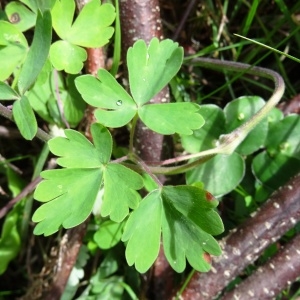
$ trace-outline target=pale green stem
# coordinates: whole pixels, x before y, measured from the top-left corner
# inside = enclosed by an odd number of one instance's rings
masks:
[[[134,138],[135,130],[138,118],[138,114],[137,113],[133,119],[131,126],[130,134],[129,147],[129,158],[132,152],[133,154],[134,144]]]
[[[148,167],[152,172],[158,174],[175,174],[182,173],[204,162],[218,154],[224,154],[231,155],[234,151],[249,133],[261,120],[265,118],[272,108],[276,106],[282,97],[284,92],[285,86],[283,79],[279,74],[272,70],[259,67],[252,67],[251,65],[229,61],[224,61],[207,58],[196,58],[191,61],[192,64],[212,69],[220,69],[224,68],[228,71],[241,71],[241,72],[255,75],[273,80],[275,85],[275,88],[272,95],[263,107],[246,122],[228,134],[221,135],[218,141],[216,148],[211,149],[194,154],[184,156],[177,158],[172,161],[172,159],[161,163],[161,165],[177,162],[194,158],[198,158],[198,160],[176,167]]]

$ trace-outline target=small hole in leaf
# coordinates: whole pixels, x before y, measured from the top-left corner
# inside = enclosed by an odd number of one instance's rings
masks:
[[[117,100],[116,104],[117,106],[121,106],[122,104],[122,100]]]
[[[20,21],[20,15],[17,13],[13,13],[10,17],[10,22],[13,24],[19,23]]]

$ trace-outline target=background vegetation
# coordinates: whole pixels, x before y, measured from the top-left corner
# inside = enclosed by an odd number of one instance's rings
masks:
[[[157,260],[148,272],[141,274],[126,262],[124,243],[120,242],[121,236],[112,238],[105,230],[105,226],[117,234],[116,225],[100,217],[95,208],[89,219],[77,227],[65,229],[47,237],[32,234],[37,223],[32,222],[32,215],[40,205],[32,196],[42,170],[57,167],[44,142],[36,138],[25,140],[9,116],[0,118],[0,201],[1,205],[0,270],[0,298],[7,299],[170,299],[179,295],[184,299],[232,299],[236,295],[243,299],[296,299],[300,293],[298,278],[300,274],[299,248],[300,188],[300,171],[299,62],[285,56],[299,58],[300,40],[300,4],[295,1],[167,1],[139,1],[127,0],[112,4],[117,8],[115,21],[111,20],[115,34],[105,42],[87,46],[75,39],[81,34],[88,36],[92,29],[79,26],[74,38],[74,44],[87,48],[87,59],[83,69],[72,71],[74,59],[68,62],[71,55],[61,55],[66,50],[54,49],[52,64],[61,72],[55,72],[54,97],[48,99],[49,90],[32,86],[33,82],[26,83],[34,96],[29,99],[37,117],[37,126],[50,134],[69,126],[91,138],[90,126],[94,121],[93,108],[82,101],[76,101],[80,96],[74,85],[74,76],[67,73],[96,74],[99,67],[109,69],[126,88],[127,81],[126,52],[138,38],[148,42],[154,37],[171,39],[183,46],[185,58],[182,68],[163,91],[153,98],[153,102],[190,102],[204,105],[203,114],[207,126],[190,136],[179,134],[164,136],[144,129],[143,124],[137,123],[134,146],[142,161],[155,163],[170,158],[209,149],[222,133],[229,132],[240,124],[235,116],[242,120],[257,111],[270,96],[274,83],[256,76],[230,72],[226,67],[217,71],[198,66],[193,59],[202,56],[257,65],[277,71],[284,79],[287,88],[280,104],[252,133],[233,155],[233,159],[213,159],[186,173],[173,176],[158,175],[159,180],[169,185],[191,184],[200,181],[219,201],[218,211],[225,226],[225,232],[216,237],[224,251],[220,257],[206,257],[209,263],[211,258],[213,270],[206,273],[195,272],[189,264],[183,273],[177,273],[169,266],[161,247]],[[128,152],[130,126],[110,130],[114,144],[112,154],[116,160]],[[15,68],[13,75],[5,74],[12,54],[0,35],[0,79],[14,88],[19,75]],[[33,46],[37,14],[31,8],[35,1],[21,1],[16,4],[18,11],[25,2],[27,7],[26,16],[33,14],[21,29],[27,40],[22,42]],[[11,1],[1,1],[1,19],[21,25]],[[67,35],[65,22],[59,32],[56,27],[52,37],[52,44]],[[235,32],[282,52],[281,54],[234,35]],[[75,2],[77,15],[85,3],[79,0]],[[14,101],[1,101],[10,111]],[[37,107],[39,98],[48,100],[44,106]],[[62,115],[60,100],[64,104]],[[57,20],[65,20],[62,14]]]

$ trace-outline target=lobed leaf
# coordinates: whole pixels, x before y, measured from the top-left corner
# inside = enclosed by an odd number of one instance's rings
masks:
[[[153,104],[145,105],[139,108],[138,112],[141,119],[150,129],[164,135],[177,133],[182,134],[188,135],[193,133],[192,129],[193,130],[198,129],[203,126],[205,122],[203,118],[199,113],[199,105],[192,103],[167,103],[163,104]]]
[[[98,79],[90,75],[86,75],[76,78],[75,85],[85,101],[89,104],[99,108],[94,114],[98,121],[108,127],[120,127],[126,125],[134,116],[136,112],[136,105],[131,97],[124,89],[106,69],[99,69],[98,74]]]
[[[80,224],[88,217],[91,212],[99,189],[102,181],[102,171],[100,168],[88,169],[74,169],[68,169],[50,170],[42,172],[41,175],[44,179],[37,187],[34,194],[35,199],[46,203],[39,207],[35,212],[32,218],[33,222],[39,222],[34,229],[34,234],[38,235],[43,234],[47,236],[57,232],[62,225],[65,228],[71,228]]]
[[[57,163],[63,167],[74,168],[94,168],[101,167],[103,163],[107,163],[110,158],[111,151],[112,147],[112,139],[110,134],[106,128],[99,124],[93,124],[91,129],[92,135],[95,141],[95,146],[85,137],[80,133],[74,130],[68,129],[65,130],[66,138],[62,137],[56,137],[52,139],[48,142],[51,152],[58,156],[62,156],[57,159]]]
[[[128,263],[131,267],[134,263],[136,268],[141,273],[146,272],[151,266],[157,257],[159,252],[161,232],[162,216],[162,207],[159,190],[155,190],[147,195],[141,202],[138,208],[130,216],[125,226],[124,232],[122,237],[122,241],[128,241],[125,254]],[[151,218],[149,214],[151,211]]]
[[[130,216],[126,224],[122,238],[123,241],[128,241],[126,251],[126,258],[129,265],[135,264],[137,270],[142,273],[147,271],[153,263],[158,254],[160,242],[160,236],[162,232],[164,251],[167,259],[170,264],[178,273],[184,270],[187,258],[192,267],[199,271],[208,271],[210,267],[210,263],[206,260],[206,252],[215,255],[221,255],[221,250],[218,244],[210,234],[220,234],[224,230],[222,222],[220,218],[214,210],[216,203],[207,199],[207,193],[202,189],[196,186],[167,186],[159,190],[154,190],[143,199],[139,206]],[[148,216],[151,211],[151,217]]]
[[[162,88],[168,84],[170,80],[174,77],[179,70],[181,66],[183,58],[183,48],[178,46],[178,44],[168,39],[161,41],[154,37],[150,42],[148,48],[144,40],[139,40],[131,47],[129,49],[127,53],[127,62],[129,75],[130,91],[136,103],[140,106],[152,99]]]
[[[127,216],[129,212],[129,208],[134,209],[138,207],[140,200],[140,195],[135,191],[143,188],[143,180],[141,176],[137,173],[129,169],[122,165],[110,163],[105,167],[104,178],[104,197],[101,209],[101,214],[103,217],[110,216],[110,219],[116,222],[121,222]]]
[[[106,3],[101,5],[99,0],[93,0],[85,4],[75,21],[70,30],[67,34],[66,40],[74,44],[84,47],[88,47],[92,48],[101,47],[108,43],[114,32],[114,28],[110,26],[115,19],[115,11],[114,7],[110,3]]]
[[[68,33],[70,32],[74,16],[75,8],[75,2],[72,0],[57,0],[51,11],[53,27],[59,37],[64,40],[67,40]]]
[[[87,59],[87,55],[86,50],[78,46],[74,45],[67,41],[63,41],[59,40],[52,44],[50,50],[50,58],[53,65],[59,71],[63,70],[71,74],[76,74],[80,72],[83,67],[83,62]]]

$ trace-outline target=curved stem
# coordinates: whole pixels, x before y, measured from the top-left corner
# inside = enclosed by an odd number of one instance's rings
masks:
[[[204,162],[218,154],[232,154],[235,150],[248,134],[261,120],[265,118],[272,108],[274,108],[278,103],[283,95],[285,87],[284,81],[280,75],[274,71],[269,69],[258,67],[252,67],[251,65],[229,61],[223,61],[215,59],[205,58],[195,58],[191,60],[192,64],[211,69],[225,69],[228,71],[241,71],[241,72],[255,75],[273,80],[275,87],[272,95],[263,107],[246,122],[228,134],[221,135],[218,141],[218,147],[197,153],[176,158],[176,162],[177,162],[193,158],[198,158],[198,160],[180,166],[172,167],[157,167],[153,166],[148,168],[154,173],[159,174],[175,174],[182,173]],[[175,162],[169,159],[168,161],[162,162],[161,165],[173,163]]]

